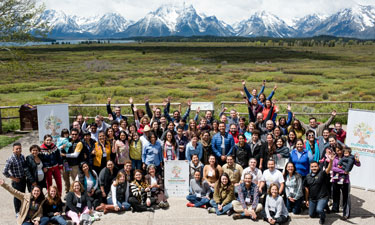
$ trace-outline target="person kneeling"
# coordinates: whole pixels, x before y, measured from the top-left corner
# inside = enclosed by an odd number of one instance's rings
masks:
[[[271,184],[266,198],[265,207],[263,214],[264,220],[270,223],[271,224],[281,224],[287,222],[289,218],[288,213],[288,211],[284,203],[283,199],[279,194],[279,188],[277,184],[273,183],[274,184]]]
[[[237,214],[233,215],[233,219],[239,219],[248,217],[254,220],[257,219],[257,213],[261,212],[262,208],[262,206],[259,202],[259,197],[258,186],[254,183],[252,181],[252,174],[247,172],[244,176],[244,182],[240,184],[238,191],[238,200],[235,200],[232,202],[233,208],[236,213]]]
[[[202,181],[201,176],[201,172],[199,171],[195,171],[194,174],[194,179],[190,179],[190,192],[186,199],[188,200],[187,207],[207,208],[206,207],[207,203],[210,201],[209,196],[211,192],[211,188],[206,180]]]
[[[215,213],[215,211],[217,215],[222,215],[226,213],[231,216],[232,210],[232,203],[231,203],[234,199],[234,188],[230,181],[229,176],[227,173],[223,173],[220,178],[217,182],[215,186],[213,198],[210,202],[210,203],[212,207],[208,209],[209,213]]]

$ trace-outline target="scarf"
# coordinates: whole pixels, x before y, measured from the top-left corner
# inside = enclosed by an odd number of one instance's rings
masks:
[[[167,140],[164,145],[164,149],[163,153],[164,159],[165,159],[169,158],[167,157],[167,153],[168,149],[167,148],[168,145]],[[175,146],[172,144],[171,143],[172,149],[172,160],[175,160],[176,159],[176,155],[175,151],[176,153]]]
[[[315,154],[313,154],[310,144],[310,142],[308,141],[306,141],[306,150],[308,150],[314,157],[313,156],[313,161],[320,163],[319,162],[320,158],[320,154],[317,140],[315,140],[314,143]]]

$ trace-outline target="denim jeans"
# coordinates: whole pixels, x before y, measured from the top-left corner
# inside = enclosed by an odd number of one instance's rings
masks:
[[[297,200],[294,201],[296,202],[291,202],[287,197],[286,200],[286,206],[288,210],[288,212],[293,212],[295,214],[300,214],[301,212],[301,206],[303,199],[303,197],[302,197]]]
[[[117,206],[121,209],[126,210],[130,210],[131,206],[128,202],[123,202],[117,201]],[[107,202],[109,205],[114,205],[112,199],[113,198],[109,198],[108,197]]]
[[[142,169],[142,160],[136,160],[132,159],[131,162],[132,160],[132,168],[135,169]]]
[[[324,210],[328,202],[328,196],[323,198],[322,198],[318,200],[309,200],[309,216],[311,217],[315,217],[317,213],[319,215],[320,219],[325,220],[325,214]]]
[[[232,209],[232,203],[228,203],[227,205],[223,206],[221,211],[219,211],[217,203],[212,199],[210,202],[210,203],[212,206],[213,207],[216,209],[216,214],[218,215],[222,215],[224,214],[231,209]]]
[[[200,206],[205,205],[211,201],[207,198],[204,198],[198,197],[194,194],[195,195],[189,195],[186,197],[188,201],[189,201],[195,205],[195,207],[202,207]]]
[[[49,218],[47,217],[42,217],[40,220],[39,224],[42,225],[47,225],[49,221]],[[22,225],[34,225],[34,223],[30,222],[23,222]]]
[[[58,216],[54,216],[49,218],[50,217],[42,217],[41,220],[42,221],[42,220],[46,218],[47,219],[48,219],[46,224],[48,224],[48,222],[56,223],[60,225],[66,225],[67,223],[67,222],[64,218],[63,216],[59,215]],[[40,224],[41,225],[43,225],[42,222]]]

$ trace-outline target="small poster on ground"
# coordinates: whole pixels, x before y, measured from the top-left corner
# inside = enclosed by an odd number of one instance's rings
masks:
[[[165,177],[164,179],[166,192],[169,197],[186,197],[189,193],[189,164],[187,161],[179,160],[168,160],[170,161],[165,161],[165,165],[164,169]]]

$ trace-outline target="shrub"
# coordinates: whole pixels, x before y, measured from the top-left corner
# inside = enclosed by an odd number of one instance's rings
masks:
[[[321,95],[321,91],[317,89],[314,89],[309,91],[305,94],[308,96],[320,96]]]
[[[49,97],[66,97],[72,94],[73,93],[69,90],[65,89],[56,89],[58,90],[53,90],[48,92],[47,95]]]

